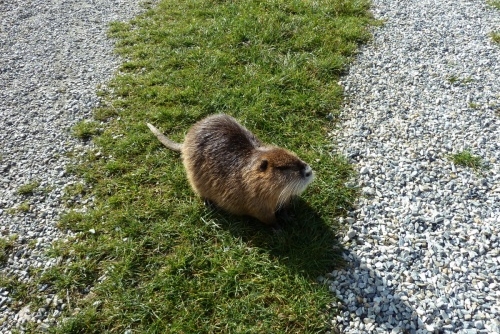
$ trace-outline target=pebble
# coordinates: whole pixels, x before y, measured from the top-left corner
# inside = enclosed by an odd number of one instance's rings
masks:
[[[355,230],[351,229],[347,232],[347,236],[349,239],[350,240],[354,239],[356,237],[357,233]]]

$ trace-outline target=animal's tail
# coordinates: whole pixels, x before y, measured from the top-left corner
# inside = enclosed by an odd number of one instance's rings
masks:
[[[182,148],[182,144],[174,142],[169,139],[164,135],[155,127],[151,124],[147,122],[147,125],[149,128],[162,144],[166,146],[168,148],[175,151],[180,152]]]

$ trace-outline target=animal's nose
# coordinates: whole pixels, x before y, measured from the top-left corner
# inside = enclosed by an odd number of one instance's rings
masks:
[[[311,176],[312,174],[312,170],[310,166],[308,165],[306,165],[302,170],[302,172],[301,170],[303,176],[307,178]]]

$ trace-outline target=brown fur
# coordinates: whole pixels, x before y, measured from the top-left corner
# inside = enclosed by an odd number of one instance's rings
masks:
[[[164,145],[175,150],[180,150],[189,181],[193,189],[203,198],[212,202],[222,209],[237,215],[248,215],[254,217],[267,224],[274,224],[276,220],[275,213],[287,205],[292,197],[301,194],[313,179],[313,174],[311,168],[293,153],[282,148],[265,145],[248,130],[242,126],[233,118],[224,114],[210,116],[198,122],[188,132],[182,145],[171,141],[150,124],[147,125]]]

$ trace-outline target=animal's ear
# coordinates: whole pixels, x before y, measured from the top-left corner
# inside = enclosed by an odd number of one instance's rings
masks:
[[[260,168],[259,166],[260,171],[265,171],[267,169],[268,165],[268,161],[264,159],[264,160],[261,161]]]

